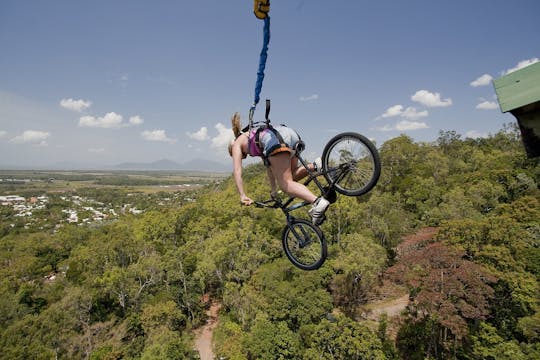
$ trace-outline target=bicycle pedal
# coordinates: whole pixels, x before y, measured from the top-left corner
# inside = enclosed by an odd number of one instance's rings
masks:
[[[323,214],[322,218],[318,221],[317,221],[315,225],[319,226],[323,224],[326,219],[326,215]]]

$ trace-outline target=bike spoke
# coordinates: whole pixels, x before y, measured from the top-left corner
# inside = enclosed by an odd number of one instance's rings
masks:
[[[323,167],[330,168],[337,168],[344,172],[342,177],[339,173],[328,171],[325,174],[329,182],[334,183],[338,191],[346,195],[357,196],[370,190],[375,184],[380,173],[380,164],[376,150],[372,144],[364,137],[355,133],[345,133],[336,136],[328,143],[323,153]]]
[[[283,244],[286,254],[294,265],[305,270],[312,270],[318,268],[322,263],[326,257],[326,244],[321,232],[317,227],[305,220],[297,219],[286,227],[283,236]]]

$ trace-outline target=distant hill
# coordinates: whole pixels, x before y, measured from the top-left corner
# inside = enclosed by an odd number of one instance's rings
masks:
[[[199,171],[222,172],[228,172],[232,170],[232,163],[222,163],[215,161],[203,159],[195,159],[181,163],[166,159],[162,159],[151,162],[125,162],[114,165],[106,165],[94,163],[64,162],[58,162],[50,164],[34,165],[26,165],[0,164],[0,169],[5,170],[128,170],[151,171]]]
[[[180,163],[167,159],[163,159],[152,162],[127,162],[118,164],[112,167],[113,169],[120,170],[182,170],[209,171],[230,171],[230,166],[215,161],[202,159],[196,159],[188,161],[184,163]]]
[[[166,159],[162,159],[157,161],[151,162],[126,162],[118,164],[113,166],[114,169],[123,170],[181,170],[181,165],[178,163],[171,160]]]

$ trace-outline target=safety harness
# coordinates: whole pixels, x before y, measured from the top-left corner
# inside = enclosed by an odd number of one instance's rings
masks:
[[[271,125],[269,117],[271,103],[269,99],[266,99],[266,103],[265,122],[256,129],[254,138],[256,146],[258,147],[259,151],[262,155],[263,162],[266,166],[270,165],[269,159],[270,156],[283,151],[289,151],[293,150],[284,140],[281,134]],[[266,152],[264,151],[264,147],[260,139],[262,132],[266,130],[271,131],[280,143],[273,146]],[[253,124],[252,124],[245,127],[242,132],[251,131]],[[279,124],[282,126],[287,126],[283,124]],[[300,140],[300,137],[297,133],[297,135]]]

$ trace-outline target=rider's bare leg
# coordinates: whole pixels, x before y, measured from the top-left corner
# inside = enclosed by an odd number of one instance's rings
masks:
[[[298,166],[298,158],[296,157],[292,157],[291,160],[291,167],[292,175],[295,182],[304,178],[308,175],[308,172],[304,166]],[[314,169],[314,165],[312,164],[308,164],[309,169],[313,171]]]
[[[295,181],[294,181],[292,169],[292,161],[297,159],[295,158],[291,159],[290,154],[283,152],[275,155],[270,158],[270,166],[281,190],[292,196],[297,197],[311,203],[315,201],[317,197],[304,185]]]

